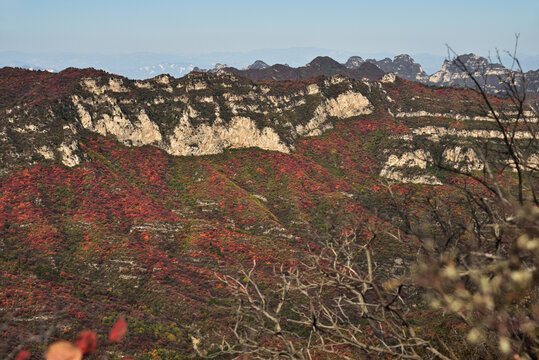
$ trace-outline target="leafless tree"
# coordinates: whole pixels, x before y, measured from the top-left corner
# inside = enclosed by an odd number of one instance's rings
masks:
[[[486,358],[539,359],[539,214],[537,192],[538,181],[537,112],[526,102],[526,81],[515,52],[510,54],[514,64],[506,73],[497,75],[505,90],[503,99],[496,99],[486,91],[486,78],[477,77],[477,69],[471,69],[451,50],[454,62],[471,80],[483,102],[481,111],[492,120],[501,135],[498,143],[476,143],[474,149],[483,165],[478,169],[447,162],[440,156],[433,166],[461,181],[451,182],[453,201],[448,207],[447,200],[435,195],[426,197],[421,220],[401,209],[402,227],[405,233],[367,226],[323,244],[322,250],[299,264],[273,269],[272,284],[265,284],[256,264],[236,277],[221,277],[237,300],[236,319],[229,336],[222,336],[222,342],[197,351],[208,358],[228,355],[236,359],[351,359],[364,358],[439,359]],[[391,236],[398,242],[407,236],[417,239],[421,243],[416,262],[406,265],[402,274],[391,274],[374,258],[370,245],[379,236]],[[462,342],[441,338],[434,339],[417,332],[410,319],[416,305],[427,305],[436,310],[439,317],[451,315],[463,325]],[[479,350],[473,355],[465,355],[461,346]],[[388,185],[389,198],[397,204],[399,200]],[[421,327],[425,319],[414,319]]]
[[[527,103],[527,94],[526,77],[517,56],[518,38],[517,33],[513,52],[505,52],[511,60],[511,66],[502,73],[490,74],[488,69],[472,69],[448,45],[448,50],[453,62],[467,77],[473,84],[483,101],[479,106],[481,113],[494,121],[502,139],[502,157],[489,156],[488,146],[476,147],[476,151],[481,154],[485,166],[484,168],[491,180],[494,173],[498,174],[503,172],[508,166],[516,171],[518,180],[517,195],[519,204],[523,205],[525,201],[532,201],[537,207],[539,203],[536,195],[539,165],[537,141],[538,117],[537,108]],[[487,85],[491,76],[494,76],[503,89],[500,94],[506,100],[497,105],[488,91]],[[502,56],[497,49],[496,56],[498,63],[503,65]],[[530,195],[530,199],[525,199],[525,191]],[[501,192],[502,188],[496,188],[497,192]],[[483,181],[484,186],[488,183]]]
[[[465,212],[464,221],[450,224],[451,216],[447,216],[448,209],[438,204],[430,208],[431,224],[441,235],[450,238],[454,233],[455,225],[462,230],[451,245],[436,248],[430,239],[423,239],[424,253],[412,270],[412,280],[416,285],[428,289],[432,306],[445,312],[450,312],[460,317],[469,329],[467,339],[471,344],[483,343],[490,347],[491,353],[500,356],[516,358],[537,359],[539,355],[538,331],[539,327],[539,238],[539,211],[536,191],[539,184],[539,148],[537,144],[538,115],[536,109],[527,102],[526,79],[516,55],[516,45],[513,53],[507,53],[512,60],[512,66],[504,73],[495,75],[503,88],[501,100],[489,95],[486,87],[488,72],[478,77],[476,69],[471,69],[449,47],[455,65],[464,72],[473,83],[482,100],[481,111],[496,125],[496,129],[501,135],[501,141],[494,144],[490,141],[477,142],[473,148],[481,160],[481,171],[467,170],[440,160],[436,165],[441,169],[474,181],[456,184],[457,194],[462,200],[462,208]],[[501,63],[501,56],[497,50],[497,60]],[[511,180],[516,178],[514,185]]]
[[[326,244],[319,253],[299,265],[275,268],[273,272],[275,279],[270,290],[262,288],[261,282],[257,277],[256,264],[249,270],[243,271],[239,278],[224,277],[220,279],[227,284],[238,301],[235,324],[232,330],[233,342],[225,340],[219,345],[221,351],[215,355],[230,354],[236,358],[255,359],[296,359],[300,360],[326,358],[356,359],[370,356],[408,359],[447,358],[426,341],[417,336],[409,321],[410,310],[403,299],[404,285],[384,284],[392,277],[380,277],[378,266],[373,259],[370,245],[377,235],[378,231],[369,231],[368,238],[356,231]]]

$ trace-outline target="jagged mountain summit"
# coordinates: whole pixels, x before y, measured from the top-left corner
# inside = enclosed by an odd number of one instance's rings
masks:
[[[458,56],[456,60],[463,63],[477,78],[480,78],[481,82],[485,81],[485,85],[487,90],[492,93],[501,93],[504,89],[499,86],[500,80],[505,78],[509,72],[502,64],[491,63],[488,59],[470,53]],[[473,87],[474,85],[468,75],[453,61],[445,60],[441,70],[430,76],[428,80],[429,84],[440,86],[448,86]],[[532,87],[529,91],[536,91]]]
[[[358,69],[365,61],[359,56],[351,56],[344,65],[348,68],[351,69]]]
[[[475,85],[464,71],[457,66],[453,60],[445,60],[441,70],[429,76],[425,73],[420,64],[416,63],[413,58],[406,54],[401,54],[392,59],[386,58],[382,60],[368,59],[365,61],[375,64],[385,72],[393,72],[398,76],[411,81],[416,81],[425,84],[446,87],[451,87],[455,86],[460,87],[474,88]],[[476,77],[481,79],[481,83],[485,82],[485,88],[488,93],[504,95],[505,89],[501,83],[509,73],[509,70],[500,64],[491,62],[486,58],[471,54],[465,54],[457,57]],[[531,93],[535,93],[539,92],[539,78],[536,71],[529,71],[525,74],[527,82],[527,92]]]
[[[366,61],[374,64],[386,73],[391,72],[395,73],[398,76],[403,78],[407,80],[416,81],[424,83],[428,82],[428,76],[419,64],[415,62],[413,58],[406,54],[403,54],[396,56],[392,59],[386,58],[382,60],[368,59]]]

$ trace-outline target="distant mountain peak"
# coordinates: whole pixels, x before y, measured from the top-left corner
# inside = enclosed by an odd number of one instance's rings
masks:
[[[232,73],[249,78],[253,81],[270,80],[274,81],[285,80],[298,80],[307,79],[319,76],[327,76],[342,75],[353,79],[360,80],[366,79],[371,80],[379,80],[385,73],[376,66],[362,68],[361,65],[357,68],[351,69],[340,63],[328,56],[318,56],[306,65],[298,67],[291,67],[286,64],[276,64],[269,66],[264,62],[260,60],[257,61],[247,68],[239,69],[232,67],[226,68],[225,70]],[[358,58],[362,59],[356,56],[356,62]]]
[[[446,59],[443,64],[441,69],[438,73],[441,71],[457,72],[458,73],[462,72],[462,69],[460,69],[459,62],[465,65],[469,70],[476,71],[485,71],[489,69],[495,69],[500,70],[504,69],[503,65],[497,63],[493,63],[487,58],[473,54],[472,52],[468,54],[462,54],[453,59]]]
[[[359,56],[351,56],[344,65],[348,68],[351,69],[356,69],[360,67],[365,61]]]
[[[342,66],[342,65],[330,57],[328,56],[319,56],[315,58],[312,61],[306,65],[309,66],[318,66],[316,67],[337,66],[337,67]]]
[[[487,92],[495,94],[506,94],[506,89],[500,83],[500,77],[506,76],[509,70],[499,63],[493,63],[487,58],[470,53],[459,55],[454,59],[445,60],[440,70],[429,77],[429,84],[440,86],[476,87],[462,66],[463,66],[476,77],[482,77],[484,82],[484,87]],[[531,71],[526,74],[527,87],[527,91],[531,92],[535,92],[539,89],[537,77]]]
[[[414,59],[409,55],[407,54],[402,54],[395,56],[393,59],[394,62],[399,61],[401,60],[415,63]]]
[[[269,66],[268,64],[261,60],[256,60],[255,62],[247,67],[247,69],[252,70],[259,70],[268,68]]]
[[[228,65],[219,63],[216,63],[214,67],[215,70],[219,70],[224,69],[228,67]]]
[[[464,54],[458,55],[458,58],[469,60],[470,59],[478,60],[481,59],[485,59],[486,61],[486,58],[476,55],[473,53],[467,53],[469,54]]]
[[[424,83],[428,81],[428,75],[424,71],[419,64],[415,62],[411,56],[407,54],[401,54],[396,56],[392,59],[388,57],[381,60],[369,59],[366,60],[366,63],[371,63],[376,65],[382,70],[387,73],[391,72],[398,76],[407,80],[423,82]]]

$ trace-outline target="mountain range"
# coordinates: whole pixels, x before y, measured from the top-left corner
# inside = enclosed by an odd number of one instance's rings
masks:
[[[317,57],[304,66],[296,68],[280,64],[269,66],[261,61],[257,61],[246,69],[240,70],[235,68],[225,67],[222,69],[250,79],[254,81],[267,80],[277,81],[284,80],[302,80],[317,76],[330,76],[338,74],[357,80],[365,79],[372,80],[378,80],[384,75],[384,71],[380,70],[377,66],[371,63],[365,63],[356,68],[349,68],[341,64],[329,57]]]
[[[303,78],[313,75],[330,75],[336,72],[355,78],[364,77],[374,79],[379,72],[372,67],[363,74],[359,70],[360,66],[367,63],[375,65],[385,73],[392,72],[405,79],[437,86],[470,86],[464,80],[463,72],[441,57],[422,54],[415,55],[415,59],[421,59],[420,64],[411,56],[403,54],[392,57],[380,57],[380,53],[365,59],[359,56],[349,56],[347,60],[339,64],[328,56],[316,57],[315,54],[328,53],[334,58],[343,59],[345,53],[336,53],[325,49],[309,48],[255,50],[247,53],[217,53],[202,55],[185,55],[140,53],[108,56],[95,54],[78,55],[74,54],[26,54],[14,52],[0,52],[0,64],[31,69],[57,72],[64,68],[71,66],[84,68],[90,66],[135,79],[144,79],[163,74],[169,74],[176,77],[181,77],[194,70],[198,71],[202,68],[217,70],[224,67],[253,79],[289,79]],[[489,59],[471,54],[466,54],[459,57],[472,68],[483,72],[488,69],[489,75],[487,90],[494,94],[502,90],[496,86],[498,76],[503,69],[500,64],[490,64]],[[539,58],[531,56],[521,56],[520,59],[526,74],[528,91],[536,93],[539,86],[538,76]],[[245,66],[245,58],[260,58],[251,65]],[[291,65],[274,63],[284,58],[289,59]],[[503,58],[504,62],[509,64],[511,59]],[[234,64],[232,66],[222,65],[222,63]],[[221,64],[214,63],[217,58]],[[305,61],[315,58],[304,65]]]
[[[501,83],[511,71],[500,64],[491,63],[488,59],[471,54],[461,55],[453,60],[445,60],[440,70],[429,76],[413,58],[405,54],[394,56],[393,60],[387,57],[381,60],[369,59],[365,60],[358,56],[352,56],[343,65],[328,57],[317,57],[305,66],[295,68],[285,65],[278,64],[270,66],[259,59],[245,69],[238,69],[221,65],[217,69],[223,69],[248,78],[254,81],[267,80],[292,80],[305,79],[315,76],[323,75],[328,76],[338,74],[357,79],[376,80],[381,78],[386,73],[392,73],[406,80],[415,81],[428,85],[445,87],[452,86],[475,88],[475,85],[463,69],[456,65],[455,60],[459,61],[484,83],[487,92],[495,94],[503,94],[506,90]],[[526,78],[527,93],[539,93],[539,70],[531,70],[523,74]],[[521,77],[516,78],[521,82]]]
[[[179,78],[163,74],[147,80],[134,80],[100,70],[69,68],[57,73],[16,68],[0,68],[0,317],[2,324],[1,357],[53,324],[52,337],[71,340],[82,329],[94,329],[105,343],[106,331],[120,315],[128,317],[129,329],[124,342],[110,348],[110,358],[197,358],[194,347],[216,338],[213,330],[225,333],[236,317],[234,300],[220,278],[237,275],[240,269],[258,264],[264,288],[272,289],[272,268],[297,264],[325,241],[368,224],[383,230],[380,236],[370,240],[375,265],[382,275],[397,276],[418,254],[418,242],[385,234],[403,233],[393,195],[402,199],[409,214],[421,214],[423,203],[416,199],[436,199],[459,206],[444,174],[431,167],[435,158],[464,169],[482,171],[480,157],[473,149],[494,148],[504,140],[494,121],[477,104],[482,100],[476,90],[427,86],[417,81],[422,69],[405,55],[378,63],[353,57],[345,66],[327,57],[319,57],[303,67],[269,66],[258,61],[246,71],[224,67],[205,72],[195,71]],[[467,328],[454,326],[427,306],[417,306],[408,317],[426,319],[416,331],[435,341],[441,332],[466,337]],[[522,122],[515,133],[514,141],[527,141],[534,136]],[[502,107],[514,106],[509,99],[491,97],[493,102]],[[538,155],[534,147],[529,155],[529,163],[537,164]],[[30,350],[43,353],[41,341]],[[448,77],[458,85],[459,76]],[[448,62],[446,71],[455,73]]]

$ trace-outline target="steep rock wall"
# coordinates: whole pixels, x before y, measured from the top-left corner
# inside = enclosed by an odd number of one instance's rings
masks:
[[[310,84],[295,92],[283,95],[275,95],[265,86],[251,85],[241,93],[227,91],[217,97],[208,95],[192,96],[199,93],[207,94],[208,89],[215,85],[202,78],[189,75],[187,84],[177,84],[175,89],[181,93],[171,98],[159,92],[159,88],[166,86],[166,92],[171,86],[169,80],[161,78],[152,83],[136,81],[133,85],[138,89],[148,90],[154,99],[145,104],[140,102],[137,108],[133,99],[119,98],[116,93],[130,91],[118,80],[100,86],[93,80],[87,79],[80,83],[89,96],[72,95],[72,101],[77,113],[78,120],[83,128],[104,136],[112,135],[125,145],[131,146],[154,145],[173,155],[202,155],[217,154],[228,148],[257,147],[262,149],[287,153],[294,148],[294,139],[300,136],[316,136],[333,127],[332,123],[327,120],[331,117],[341,119],[371,113],[374,109],[368,98],[358,91],[353,91],[349,79],[341,77],[331,78],[320,84]],[[178,119],[173,127],[164,127],[161,118],[150,117],[145,109],[160,106],[169,106],[173,103]],[[305,96],[317,97],[319,103],[310,116],[302,119],[294,126],[286,117],[306,105]],[[320,87],[346,83],[349,89],[333,98],[325,98]],[[229,89],[234,85],[220,79],[219,87]],[[285,134],[276,132],[274,126],[287,129]],[[229,114],[226,120],[224,112],[228,108]]]

